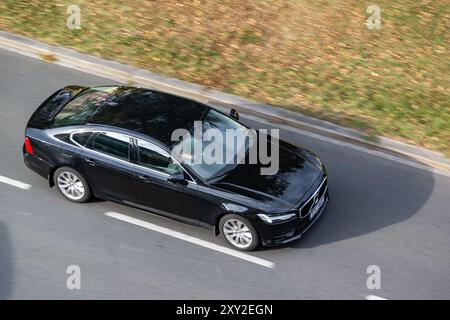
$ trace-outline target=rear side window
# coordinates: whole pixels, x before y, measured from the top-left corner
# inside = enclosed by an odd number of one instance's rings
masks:
[[[116,133],[110,132],[101,132],[96,135],[92,142],[90,148],[95,151],[123,160],[127,161],[129,160],[129,156],[130,138],[124,135]]]
[[[61,141],[62,141],[69,144],[73,144],[73,143],[70,139],[70,135],[69,133],[66,133],[62,134],[56,134],[54,137],[60,140]]]
[[[175,162],[169,154],[160,148],[148,142],[139,140],[138,143],[138,164],[145,167],[162,172],[168,174],[173,174],[178,172],[182,172],[182,168]]]
[[[90,132],[79,132],[81,133],[76,133],[72,135],[72,139],[77,143],[82,146],[85,146],[88,140],[92,133]]]

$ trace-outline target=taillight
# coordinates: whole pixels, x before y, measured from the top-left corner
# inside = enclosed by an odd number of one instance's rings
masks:
[[[30,141],[28,137],[25,137],[25,142],[24,140],[25,145],[26,153],[31,154],[33,154],[33,149],[31,145]]]

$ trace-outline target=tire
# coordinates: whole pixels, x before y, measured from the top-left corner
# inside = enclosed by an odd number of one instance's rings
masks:
[[[234,214],[227,214],[221,218],[219,224],[220,232],[223,238],[234,248],[243,251],[251,251],[255,249],[259,246],[259,236],[256,230],[250,221],[241,216]],[[248,239],[250,235],[251,239]],[[237,230],[241,230],[240,232]]]
[[[73,202],[82,203],[86,202],[92,197],[92,193],[90,188],[85,178],[77,171],[69,167],[61,167],[56,170],[53,176],[54,183],[60,193],[67,199]],[[67,188],[63,188],[66,184]]]

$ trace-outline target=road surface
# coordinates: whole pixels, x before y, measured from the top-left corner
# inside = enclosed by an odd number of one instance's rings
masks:
[[[48,187],[47,181],[24,166],[21,153],[25,124],[36,107],[55,90],[68,84],[95,85],[111,84],[111,81],[9,52],[0,50],[0,176],[4,178],[0,185],[0,299],[305,299],[363,299],[372,294],[388,299],[450,299],[450,177],[343,145],[309,136],[293,130],[281,130],[281,137],[293,143],[305,146],[317,152],[328,166],[331,202],[321,218],[301,240],[282,248],[260,250],[243,257],[228,254],[213,246],[227,246],[220,238],[215,238],[209,230],[173,221],[108,201],[97,201],[86,204],[70,203]],[[107,216],[105,212],[116,212],[156,227],[165,227],[170,233],[162,233]],[[81,271],[81,289],[69,290],[66,286],[69,265],[79,266]],[[367,289],[367,268],[372,265],[380,266],[381,274],[381,289]],[[241,117],[254,127],[268,127],[263,123]],[[270,265],[259,264],[252,257],[260,258]],[[171,235],[173,231],[183,233],[181,239]],[[26,185],[18,185],[5,178],[21,182]],[[185,239],[197,239],[192,243]]]

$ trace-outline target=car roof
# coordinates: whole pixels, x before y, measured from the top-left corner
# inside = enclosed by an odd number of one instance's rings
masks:
[[[208,106],[185,98],[165,93],[144,88],[125,86],[114,86],[112,87],[95,87],[87,90],[96,90],[105,91],[107,94],[95,104],[95,108],[91,112],[87,118],[85,124],[89,124],[106,125],[126,129],[143,134],[161,142],[169,147],[172,143],[171,136],[173,131],[180,128],[190,130],[195,121],[201,120],[203,116],[209,108]]]

